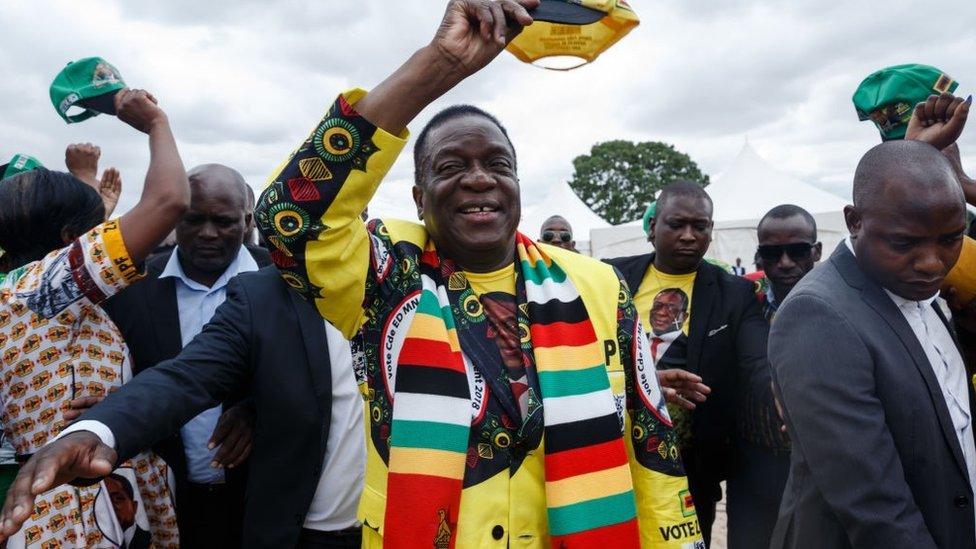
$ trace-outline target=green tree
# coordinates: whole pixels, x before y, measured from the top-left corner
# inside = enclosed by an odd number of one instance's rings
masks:
[[[573,161],[574,175],[569,184],[588,207],[613,225],[640,219],[656,192],[674,180],[685,179],[699,182],[707,186],[709,179],[689,156],[675,149],[673,145],[660,142],[644,142],[636,143],[624,140],[615,140],[594,145],[589,154],[576,157]]]

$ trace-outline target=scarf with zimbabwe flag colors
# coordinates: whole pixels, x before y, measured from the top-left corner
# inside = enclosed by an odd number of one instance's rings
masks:
[[[545,486],[549,527],[552,547],[592,547],[605,542],[616,548],[640,546],[635,499],[622,428],[608,378],[603,351],[580,295],[568,277],[530,238],[517,234],[517,270],[520,317],[525,315],[543,404],[545,452]],[[430,517],[440,517],[440,526],[433,536],[435,548],[454,547],[459,510],[471,422],[471,398],[464,358],[454,320],[449,295],[450,280],[445,280],[443,264],[431,243],[422,255],[420,267],[422,287],[419,303],[398,359],[391,432],[384,542],[385,547],[429,547],[431,537],[422,529],[431,524]]]

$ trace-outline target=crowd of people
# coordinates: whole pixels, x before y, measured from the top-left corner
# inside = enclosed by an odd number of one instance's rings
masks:
[[[865,153],[853,175],[853,204],[844,211],[851,235],[823,262],[815,217],[796,204],[775,206],[757,224],[756,275],[706,260],[712,237],[713,201],[699,182],[679,180],[665,186],[644,217],[648,253],[600,261],[578,253],[570,222],[556,214],[544,222],[537,241],[517,231],[521,210],[516,150],[501,120],[472,105],[454,106],[436,113],[415,137],[415,200],[419,221],[365,219],[369,202],[408,140],[408,126],[427,106],[491,62],[531,19],[539,0],[450,0],[435,37],[369,92],[357,88],[339,94],[311,134],[277,168],[257,200],[239,171],[213,162],[185,170],[165,113],[147,91],[121,88],[111,108],[121,122],[149,136],[150,160],[140,201],[124,215],[112,217],[123,183],[117,169],[99,170],[100,149],[88,143],[67,146],[65,173],[21,154],[0,168],[0,422],[0,488],[6,491],[0,537],[7,547],[303,547],[642,547],[694,549],[709,546],[718,501],[727,498],[729,548],[976,548],[976,445],[973,434],[976,307],[945,279],[967,280],[956,260],[969,241],[966,205],[976,186],[963,169],[957,144],[972,105],[936,82],[911,109],[868,111],[886,140]]]

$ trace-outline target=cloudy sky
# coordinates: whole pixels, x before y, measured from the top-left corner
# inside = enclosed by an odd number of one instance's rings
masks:
[[[690,154],[708,174],[717,174],[736,156],[746,138],[774,166],[846,197],[857,158],[879,139],[871,123],[859,123],[849,98],[862,78],[877,68],[898,63],[921,62],[938,66],[962,83],[957,93],[965,95],[976,89],[976,5],[970,0],[949,0],[936,4],[896,0],[847,2],[746,0],[631,0],[643,23],[592,65],[567,73],[546,71],[523,64],[507,53],[425,112],[413,126],[415,133],[436,108],[466,101],[495,113],[507,125],[518,150],[525,203],[539,202],[551,182],[569,180],[572,157],[587,152],[592,144],[608,139],[663,140]],[[371,87],[394,69],[415,49],[428,41],[443,12],[444,0],[375,0],[367,2],[324,0],[172,0],[165,2],[106,0],[2,0],[0,48],[4,77],[0,79],[0,160],[21,151],[38,157],[46,166],[63,168],[63,149],[70,142],[90,141],[102,146],[103,166],[117,166],[124,176],[123,211],[137,201],[148,158],[147,138],[106,115],[69,127],[57,116],[48,98],[48,84],[67,61],[97,54],[117,65],[129,85],[152,90],[170,117],[186,166],[217,161],[239,169],[258,190],[271,170],[306,135],[339,90],[354,86]],[[407,201],[413,161],[405,153],[392,171],[388,192]],[[973,127],[960,142],[967,167],[976,172],[976,131]]]

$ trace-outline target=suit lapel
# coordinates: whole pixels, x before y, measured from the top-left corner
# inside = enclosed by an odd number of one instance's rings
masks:
[[[640,285],[646,273],[654,259],[656,253],[652,253],[637,257],[626,271],[621,270],[621,274],[633,294],[636,295]]]
[[[311,377],[313,391],[320,410],[320,415],[323,419],[322,437],[320,443],[320,447],[323,458],[328,435],[328,430],[331,420],[332,379],[328,345],[325,329],[325,322],[311,304],[305,301],[294,291],[286,290],[298,318],[305,350],[306,361]],[[316,360],[321,357],[325,359]]]
[[[968,470],[943,393],[930,363],[913,330],[895,304],[879,285],[868,279],[859,268],[854,257],[847,248],[843,242],[831,259],[851,287],[860,288],[862,300],[878,314],[898,337],[923,379],[936,410],[936,414],[946,441],[949,446],[964,477],[968,478]]]
[[[699,269],[693,286],[691,312],[688,341],[688,370],[697,373],[701,373],[702,348],[716,300],[716,293],[715,289],[716,277],[709,264],[703,261]]]
[[[965,362],[966,355],[963,349],[954,326],[944,314],[941,308],[936,302],[931,305],[947,329],[966,368],[967,392],[970,417],[976,419],[976,393],[974,393],[973,378]]]

